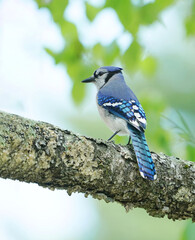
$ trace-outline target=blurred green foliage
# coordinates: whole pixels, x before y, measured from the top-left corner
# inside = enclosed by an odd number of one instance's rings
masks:
[[[186,19],[185,23],[186,27],[186,32],[188,36],[193,35],[195,35],[195,1],[193,1],[191,9],[191,13],[190,14]]]
[[[127,214],[124,209],[121,208],[120,205],[109,204],[109,209],[101,200],[98,204],[99,209],[102,215],[102,220],[100,224],[100,229],[98,229],[97,236],[95,240],[103,239],[108,240],[120,240],[118,239],[127,240],[143,240],[141,239],[148,240],[191,240],[194,238],[180,239],[180,236],[183,231],[185,227],[185,223],[181,221],[177,221],[175,222],[171,221],[167,221],[167,219],[160,219],[149,216],[147,214],[143,209],[133,209]],[[190,221],[186,223],[190,225]]]
[[[189,220],[186,225],[186,227],[180,239],[181,240],[194,240],[195,238],[195,224],[190,222]]]
[[[88,1],[82,1],[84,5],[86,17],[91,25],[104,9],[111,9],[116,13],[119,22],[123,28],[123,33],[128,33],[132,36],[132,40],[129,44],[125,51],[121,51],[121,47],[116,38],[111,44],[103,45],[97,42],[87,47],[82,41],[79,33],[82,27],[67,20],[66,10],[71,1],[65,0],[35,0],[40,8],[47,8],[50,12],[54,21],[60,30],[65,42],[63,49],[58,52],[54,52],[50,49],[45,49],[53,58],[56,64],[62,64],[65,66],[73,84],[72,89],[72,97],[77,106],[84,100],[86,93],[86,86],[80,83],[81,80],[89,76],[97,67],[105,65],[118,65],[123,67],[128,75],[131,76],[131,80],[137,80],[135,72],[139,72],[144,80],[133,86],[145,110],[148,121],[148,127],[150,130],[146,133],[150,143],[156,151],[162,151],[168,154],[175,154],[174,150],[174,132],[162,126],[162,117],[168,109],[172,108],[179,112],[188,109],[192,114],[193,105],[190,99],[194,94],[190,92],[187,93],[188,98],[186,98],[186,92],[182,91],[179,92],[174,86],[180,84],[178,79],[163,79],[164,86],[162,86],[162,80],[158,81],[158,76],[160,61],[157,57],[150,54],[145,55],[145,50],[139,36],[140,30],[143,26],[148,27],[157,22],[161,22],[161,15],[164,11],[173,6],[177,1],[171,0],[141,1],[143,0],[135,1],[125,0],[121,2],[117,0],[106,0],[99,6],[94,5]],[[176,155],[187,158],[194,161],[195,152],[194,147],[190,141],[194,141],[194,136],[191,132],[187,122],[182,120],[178,137],[186,141],[181,152]],[[190,1],[191,9],[184,19],[184,24],[186,28],[186,35],[191,35],[195,34],[195,1]],[[178,118],[173,118],[167,115],[167,119],[171,119],[173,125],[177,126],[176,121],[184,119],[180,113]],[[124,143],[127,141],[116,136],[116,142]],[[137,84],[146,90],[141,92]],[[173,86],[171,89],[170,81],[174,82]],[[76,125],[80,125],[81,119],[77,122]],[[163,92],[163,88],[166,88],[165,92]],[[159,73],[163,76],[164,72]]]
[[[52,56],[56,64],[61,64],[65,66],[73,84],[72,91],[72,99],[78,106],[83,103],[86,93],[86,86],[80,83],[80,81],[90,76],[97,67],[109,65],[118,65],[124,68],[125,77],[128,83],[130,76],[131,80],[130,85],[137,95],[145,110],[148,122],[148,127],[146,133],[150,149],[163,152],[170,155],[176,155],[195,162],[195,137],[194,133],[195,129],[194,125],[195,117],[195,86],[194,82],[195,70],[195,54],[190,54],[193,50],[194,44],[188,44],[189,39],[195,42],[195,0],[186,1],[181,11],[181,21],[184,29],[183,40],[187,42],[184,46],[189,49],[181,49],[177,52],[165,51],[158,55],[153,54],[147,52],[140,36],[141,29],[145,28],[149,29],[157,23],[163,25],[161,21],[161,15],[179,2],[183,2],[182,1],[166,0],[146,1],[142,0],[106,0],[99,6],[94,5],[89,1],[85,0],[81,1],[85,8],[85,16],[88,20],[89,24],[93,25],[98,16],[106,9],[110,9],[115,12],[119,22],[123,29],[121,35],[125,33],[129,34],[132,38],[125,50],[122,50],[117,37],[111,43],[102,45],[99,41],[89,45],[85,45],[79,33],[82,27],[69,21],[66,14],[66,10],[71,1],[65,0],[35,0],[40,8],[47,8],[50,12],[54,21],[60,30],[64,40],[64,46],[62,50],[58,52],[54,52],[50,49],[45,49],[51,57]],[[107,138],[112,134],[104,124],[100,125],[100,121],[97,117],[90,113],[90,119],[86,117],[89,113],[83,115],[78,107],[78,114],[69,116],[68,119],[79,133],[96,137]],[[194,224],[189,223],[183,233],[181,240],[195,240]],[[110,238],[102,233],[101,239],[115,239],[116,230],[111,234],[114,228],[112,223],[112,228],[107,227],[106,231],[110,233]],[[125,144],[129,139],[116,136],[114,142]],[[121,224],[118,237],[122,236],[123,229]],[[136,239],[129,236],[127,231],[124,239]],[[152,235],[152,225],[150,231],[150,235]],[[116,226],[117,232],[120,226]],[[178,42],[175,37],[175,44]],[[110,26],[111,29],[116,26]],[[166,38],[161,41],[167,41]],[[161,239],[164,239],[162,234]]]
[[[134,4],[129,0],[124,0],[122,3],[117,0],[107,0],[102,7],[96,7],[92,5],[87,1],[83,1],[86,9],[86,15],[89,21],[93,22],[96,16],[105,8],[112,8],[116,13],[120,21],[124,28],[124,31],[131,33],[134,38],[133,42],[123,54],[120,53],[119,48],[115,41],[111,45],[102,47],[100,44],[96,44],[90,48],[88,48],[81,43],[79,33],[78,35],[78,30],[75,25],[66,20],[65,10],[68,4],[67,0],[62,1],[60,0],[36,0],[39,8],[46,8],[51,12],[54,22],[58,25],[65,40],[65,44],[64,48],[61,52],[55,53],[48,49],[47,52],[54,58],[56,63],[61,63],[65,65],[70,76],[74,84],[73,91],[72,89],[73,98],[76,103],[80,103],[84,98],[84,86],[80,86],[80,93],[74,94],[78,87],[74,86],[83,78],[86,77],[89,72],[101,63],[103,65],[110,65],[117,61],[118,61],[130,71],[135,71],[141,69],[143,69],[143,72],[151,74],[155,69],[155,62],[154,58],[149,58],[145,61],[142,56],[143,50],[137,38],[137,34],[141,25],[149,25],[158,20],[159,14],[174,2],[173,0],[163,0],[165,1],[158,0],[147,4],[143,4],[142,1],[138,1],[138,4]],[[88,62],[84,61],[85,57],[89,58],[89,54],[91,56]],[[140,68],[141,64],[142,68]]]

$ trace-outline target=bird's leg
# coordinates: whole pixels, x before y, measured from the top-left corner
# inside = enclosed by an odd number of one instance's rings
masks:
[[[115,132],[107,141],[109,141],[119,132],[121,131],[119,130]]]
[[[127,145],[130,145],[131,137],[130,135],[129,138]]]

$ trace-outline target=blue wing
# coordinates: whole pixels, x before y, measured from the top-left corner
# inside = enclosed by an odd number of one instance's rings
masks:
[[[141,176],[147,179],[155,180],[157,176],[154,164],[145,138],[144,131],[146,127],[146,117],[143,109],[139,101],[135,99],[129,100],[118,99],[114,97],[109,97],[99,93],[98,96],[98,104],[102,107],[106,109],[111,113],[120,118],[124,119],[128,123],[127,125],[130,132],[130,135],[132,139],[132,142],[138,163],[139,169]]]
[[[117,98],[111,96],[107,96],[100,93],[98,95],[98,104],[102,107],[106,109],[111,113],[125,120],[139,130],[143,132],[146,127],[146,117],[143,109],[140,103],[134,99],[130,100],[117,99]]]

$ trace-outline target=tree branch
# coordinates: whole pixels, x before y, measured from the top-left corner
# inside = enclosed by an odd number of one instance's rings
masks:
[[[152,153],[152,157],[155,163],[158,177],[156,181],[145,180],[140,176],[134,152],[131,146],[126,146],[116,145],[112,142],[106,142],[74,134],[66,130],[62,130],[50,124],[26,119],[16,115],[0,112],[0,177],[12,179],[27,182],[37,183],[41,186],[53,189],[66,189],[70,195],[73,192],[81,192],[98,199],[103,199],[107,202],[111,202],[115,201],[120,203],[128,210],[134,207],[144,208],[151,215],[157,217],[164,217],[166,214],[171,220],[192,218],[195,222],[195,163],[168,156],[161,154]]]

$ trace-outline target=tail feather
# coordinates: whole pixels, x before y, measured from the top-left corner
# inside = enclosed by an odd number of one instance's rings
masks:
[[[136,156],[139,168],[140,173],[142,177],[151,180],[155,180],[157,176],[156,173],[155,167],[153,161],[151,157],[151,154],[148,147],[145,137],[144,132],[140,131],[133,127],[134,126],[129,125],[128,127],[130,131],[132,142]]]

